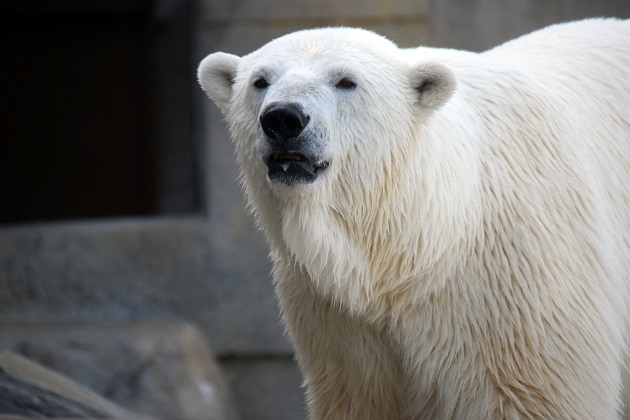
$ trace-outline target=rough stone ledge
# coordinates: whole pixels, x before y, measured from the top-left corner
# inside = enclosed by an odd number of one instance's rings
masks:
[[[270,270],[266,245],[241,232],[232,231],[243,224],[239,219],[232,227],[221,230],[201,217],[98,220],[0,227],[0,318],[15,320],[142,320],[191,321],[202,331],[216,354],[228,352],[285,352],[291,349],[283,334],[269,274]]]

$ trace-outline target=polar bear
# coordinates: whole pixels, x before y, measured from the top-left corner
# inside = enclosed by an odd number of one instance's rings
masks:
[[[283,317],[303,374],[311,419],[613,419],[623,415],[630,275],[630,21],[594,19],[551,26],[482,53],[430,48],[403,49],[367,30],[340,28],[306,30],[283,36],[244,57],[218,52],[205,57],[198,69],[199,84],[224,113],[235,148],[246,197],[270,246],[274,279]]]

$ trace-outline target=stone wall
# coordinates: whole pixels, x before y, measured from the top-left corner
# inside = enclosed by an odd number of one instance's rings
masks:
[[[535,0],[515,1],[493,0],[431,0],[431,8],[430,31],[435,42],[441,46],[479,51],[490,48],[510,39],[554,23],[576,20],[592,17],[607,17],[630,18],[630,2],[623,0]]]

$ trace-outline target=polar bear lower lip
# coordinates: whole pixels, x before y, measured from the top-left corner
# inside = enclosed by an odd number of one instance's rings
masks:
[[[272,183],[280,183],[288,185],[303,184],[309,184],[315,181],[321,172],[329,166],[329,161],[314,158],[312,159],[300,153],[273,153],[264,160],[268,170],[267,176]]]

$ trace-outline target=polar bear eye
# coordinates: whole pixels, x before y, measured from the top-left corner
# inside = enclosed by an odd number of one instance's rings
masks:
[[[269,84],[265,78],[261,77],[255,80],[253,84],[257,89],[263,89],[269,86]]]
[[[356,83],[352,80],[350,78],[344,77],[337,82],[336,87],[336,88],[341,89],[346,89],[348,90],[356,88]]]

